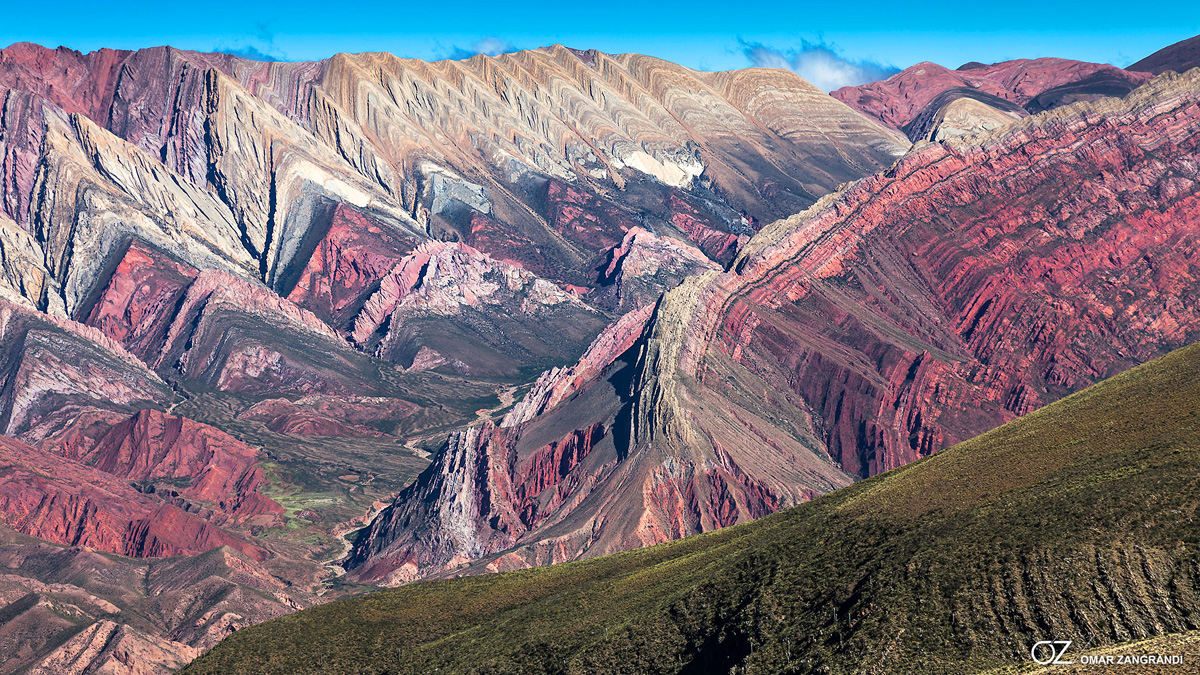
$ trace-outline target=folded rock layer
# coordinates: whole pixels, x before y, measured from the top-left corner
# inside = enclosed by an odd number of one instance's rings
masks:
[[[967,438],[1200,336],[1197,220],[1200,136],[1200,72],[1164,75],[1127,98],[1067,105],[989,134],[917,147],[891,169],[843,188],[808,210],[765,228],[746,244],[728,271],[692,276],[663,298],[636,342],[612,342],[609,366],[554,405],[537,404],[543,384],[518,405],[520,423],[457,435],[433,466],[362,534],[348,563],[361,578],[397,581],[453,570],[473,559],[493,569],[540,564],[653,543],[738,522],[907,463]]]

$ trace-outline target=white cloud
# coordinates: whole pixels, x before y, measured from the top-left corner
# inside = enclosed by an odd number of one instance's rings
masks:
[[[821,90],[829,92],[844,86],[852,86],[883,79],[897,73],[900,69],[868,60],[854,60],[843,57],[835,46],[822,41],[814,43],[803,39],[799,49],[778,49],[755,42],[740,41],[745,56],[755,66],[791,70]]]
[[[477,41],[468,47],[454,46],[446,58],[452,60],[463,60],[479,54],[490,56],[497,56],[501,54],[517,51],[517,47],[507,41],[495,36],[488,36]]]

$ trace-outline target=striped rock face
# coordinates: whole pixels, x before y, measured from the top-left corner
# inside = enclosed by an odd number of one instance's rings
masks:
[[[448,435],[482,420],[499,421],[535,381],[548,406],[590,381],[636,341],[660,294],[697,272],[723,269],[762,224],[805,208],[840,184],[886,168],[909,147],[906,139],[788,73],[763,69],[704,74],[653,58],[553,48],[458,62],[425,63],[379,54],[341,55],[311,63],[265,63],[166,48],[80,52],[21,44],[0,50],[0,431],[6,555],[19,575],[0,583],[0,607],[15,601],[0,634],[41,636],[3,669],[104,670],[136,653],[149,672],[169,672],[228,632],[339,592],[326,563],[345,554],[342,534],[367,522],[427,466]],[[518,517],[539,524],[563,504],[541,498],[569,467],[581,471],[610,450],[607,432],[595,425],[566,435],[519,473]],[[62,586],[69,570],[103,561],[103,586]],[[75,548],[51,556],[28,536]],[[78,623],[54,620],[69,606]]]
[[[843,188],[804,212],[765,227],[744,246],[727,271],[694,275],[663,297],[635,340],[602,339],[606,357],[592,350],[578,366],[596,375],[575,380],[567,370],[544,377],[505,423],[456,436],[445,454],[359,537],[351,562],[353,575],[384,581],[544,564],[650,544],[739,522],[921,458],[1132,366],[1200,338],[1200,278],[1196,273],[1200,216],[1200,72],[1160,77],[1128,97],[1062,107],[985,134],[918,146],[889,170]]]
[[[837,99],[778,69],[704,73],[646,56],[550,48],[436,64],[366,53],[307,63],[264,63],[166,48],[82,53],[21,44],[0,51],[0,491],[9,574],[0,583],[4,636],[47,625],[14,671],[75,661],[103,671],[118,645],[164,672],[236,628],[353,590],[336,576],[373,583],[525,567],[644,546],[752,519],[926,455],[1196,337],[1196,78],[1131,73],[1054,59],[902,75]],[[106,591],[68,571],[104,565]],[[50,620],[76,606],[79,623]]]

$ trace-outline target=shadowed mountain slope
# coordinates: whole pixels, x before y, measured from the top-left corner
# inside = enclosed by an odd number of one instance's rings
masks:
[[[1129,66],[1126,70],[1148,72],[1155,74],[1160,74],[1167,71],[1184,72],[1193,68],[1200,66],[1200,36],[1195,36],[1166,47]]]
[[[889,672],[966,673],[1028,662],[1029,647],[1049,635],[1097,646],[1198,628],[1200,593],[1194,520],[1200,501],[1200,347],[1193,344],[931,457],[755,522],[642,550],[534,570],[424,583],[315,608],[237,633],[183,671],[188,674],[501,672],[716,673],[840,672],[867,664]]]

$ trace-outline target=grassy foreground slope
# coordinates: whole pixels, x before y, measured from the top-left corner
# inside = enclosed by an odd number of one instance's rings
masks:
[[[936,455],[749,524],[624,554],[513,573],[422,583],[321,606],[237,632],[182,671],[188,675],[246,673],[820,673],[967,673],[1029,664],[1029,648],[1037,640],[1070,639],[1096,647],[1200,627],[1200,347],[1193,344]]]

